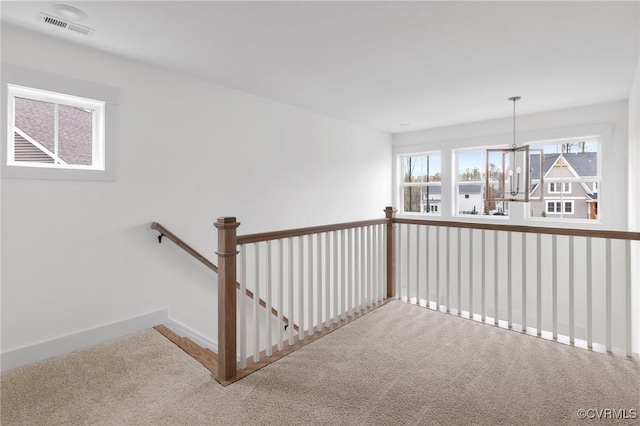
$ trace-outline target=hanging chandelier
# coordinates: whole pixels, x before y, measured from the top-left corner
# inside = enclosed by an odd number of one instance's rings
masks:
[[[520,95],[508,98],[513,104],[513,136],[511,148],[495,149],[487,149],[485,155],[486,162],[485,171],[485,202],[528,202],[530,198],[532,169],[530,163],[531,159],[529,145],[518,146],[516,140],[516,102],[521,99]],[[542,172],[542,155],[538,154],[537,157],[540,162],[538,174]],[[541,176],[537,178],[541,180]]]

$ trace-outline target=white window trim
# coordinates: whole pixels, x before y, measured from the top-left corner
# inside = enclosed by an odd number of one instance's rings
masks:
[[[10,166],[7,160],[0,161],[0,173],[3,178],[34,179],[77,180],[115,181],[115,162],[118,144],[117,135],[117,113],[119,98],[119,93],[118,89],[100,84],[61,76],[7,64],[2,64],[2,70],[1,101],[3,106],[8,106],[9,102],[8,85],[39,89],[48,92],[65,94],[74,97],[94,100],[98,99],[104,103],[105,114],[104,125],[104,165],[103,170],[92,170],[82,166],[62,168],[58,167],[43,167],[39,163],[38,167],[16,166]],[[8,146],[13,138],[13,132],[9,138],[8,132],[0,132],[1,141],[0,152],[5,155],[8,151]],[[0,122],[4,129],[9,129],[9,122],[13,128],[13,121],[9,121],[8,108],[6,113],[0,114]]]
[[[492,223],[496,220],[503,224],[563,228],[569,225],[578,229],[619,229],[621,221],[613,220],[621,218],[609,200],[611,193],[606,191],[598,199],[598,219],[590,219],[574,217],[568,218],[531,216],[528,203],[513,203],[509,207],[509,216],[458,215],[455,206],[456,178],[458,171],[455,155],[457,151],[484,149],[486,147],[499,147],[510,146],[513,142],[511,134],[504,132],[487,133],[480,136],[458,136],[450,137],[450,133],[432,132],[417,133],[411,137],[394,139],[393,152],[393,196],[394,204],[398,210],[397,217],[411,217],[416,213],[402,213],[400,203],[402,199],[399,193],[400,171],[399,156],[422,152],[440,152],[442,161],[442,201],[440,207],[442,216],[437,219],[474,223]],[[530,144],[532,148],[537,144],[547,144],[586,138],[599,140],[597,158],[599,166],[598,176],[592,176],[581,181],[586,182],[598,181],[598,186],[606,185],[612,174],[612,163],[603,161],[603,158],[617,158],[614,152],[613,133],[614,123],[609,121],[580,125],[564,125],[534,128],[533,130],[518,132],[519,144]],[[544,198],[540,197],[536,201],[543,202]]]
[[[7,146],[7,165],[18,167],[32,167],[74,169],[96,170],[104,171],[105,167],[105,102],[74,96],[21,86],[9,84],[7,85],[8,107]],[[93,110],[92,119],[92,165],[78,165],[68,164],[55,153],[51,153],[55,163],[50,164],[33,162],[15,161],[14,154],[14,132],[21,129],[15,128],[15,101],[17,97],[60,105],[66,105],[78,108]],[[27,138],[31,143],[36,142],[31,138]],[[58,126],[56,122],[55,128],[56,134]],[[41,146],[38,142],[37,146]]]
[[[442,192],[442,182],[404,182],[404,163],[403,159],[409,157],[417,157],[435,155],[440,156],[440,161],[442,161],[442,155],[440,151],[427,151],[423,152],[417,152],[396,154],[396,158],[398,167],[398,181],[400,181],[398,199],[399,213],[404,215],[417,216],[441,216],[440,208],[438,210],[425,212],[422,207],[420,212],[410,212],[404,211],[404,188],[409,187],[418,187],[423,188],[429,186],[440,187]],[[420,203],[423,204],[425,200],[421,191]],[[442,199],[437,200],[431,200],[435,203],[441,204]]]

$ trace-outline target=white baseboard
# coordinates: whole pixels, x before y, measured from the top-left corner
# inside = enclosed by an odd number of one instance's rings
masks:
[[[168,310],[164,309],[102,326],[43,342],[9,351],[0,354],[0,371],[7,371],[22,366],[79,350],[139,331],[167,322],[168,316]]]
[[[171,319],[167,319],[164,323],[164,325],[177,335],[181,337],[187,337],[195,343],[204,348],[209,349],[218,354],[218,347],[217,342],[207,338],[176,321]]]

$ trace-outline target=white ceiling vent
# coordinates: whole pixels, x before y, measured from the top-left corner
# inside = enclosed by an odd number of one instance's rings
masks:
[[[44,13],[40,13],[40,20],[47,24],[55,26],[60,28],[78,33],[87,36],[91,36],[96,31],[88,27],[65,20],[64,19],[49,15]]]

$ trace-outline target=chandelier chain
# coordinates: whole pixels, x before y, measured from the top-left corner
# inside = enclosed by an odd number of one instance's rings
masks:
[[[513,99],[512,97],[513,103],[513,143],[512,147],[515,148],[517,147],[516,142],[516,102],[519,98],[518,97],[514,97]]]

